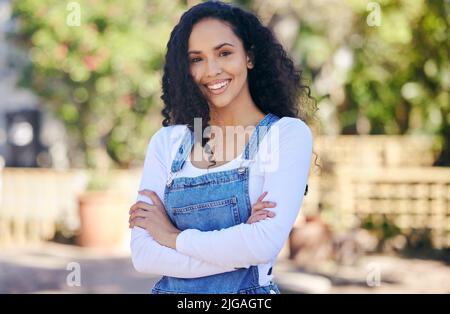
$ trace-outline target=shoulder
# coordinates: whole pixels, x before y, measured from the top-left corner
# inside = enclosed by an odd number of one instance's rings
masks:
[[[178,124],[162,127],[154,133],[150,140],[150,142],[157,146],[161,146],[167,149],[169,147],[170,147],[178,141],[180,141],[187,129],[187,125]]]
[[[187,130],[187,125],[178,124],[162,127],[155,132],[150,138],[147,151],[147,155],[154,155],[164,164],[168,166],[175,156],[178,147],[181,143],[183,137]]]
[[[282,138],[295,138],[304,141],[312,141],[312,132],[310,128],[307,123],[302,120],[298,118],[288,117],[283,117],[273,124],[272,128],[276,128]]]
[[[312,133],[310,127],[302,120],[298,118],[288,117],[282,117],[272,125],[267,134],[268,139],[262,142],[258,155],[261,162],[258,162],[257,173],[271,173],[280,169],[280,162],[286,167],[293,167],[292,169],[299,165],[309,165],[309,159],[312,154]]]

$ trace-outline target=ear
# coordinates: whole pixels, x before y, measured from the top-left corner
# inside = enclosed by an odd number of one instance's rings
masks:
[[[254,67],[254,54],[252,50],[251,50],[247,52],[247,68],[249,69],[253,69]]]

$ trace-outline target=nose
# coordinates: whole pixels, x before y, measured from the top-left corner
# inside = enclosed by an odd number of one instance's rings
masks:
[[[208,77],[213,77],[221,73],[222,71],[220,64],[214,59],[211,59],[208,63],[207,69],[207,73],[206,73]]]

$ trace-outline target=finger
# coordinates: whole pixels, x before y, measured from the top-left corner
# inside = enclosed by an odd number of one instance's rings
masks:
[[[254,215],[255,217],[262,216],[268,216],[273,214],[269,211],[265,211],[263,212],[259,212]]]
[[[135,217],[136,213],[140,213],[138,214],[141,215],[144,213],[150,213],[152,210],[152,208],[136,208],[132,210],[129,210],[131,211],[127,214],[130,215],[130,220],[133,217]]]
[[[252,221],[256,219],[258,217],[267,215],[267,212],[261,213],[262,212],[257,212],[259,213],[256,213],[250,216],[249,219],[249,220],[253,220]]]
[[[273,218],[275,215],[275,213],[271,212],[267,212],[269,213],[260,214],[256,214],[255,217],[258,220],[264,219],[268,217],[271,218]]]
[[[137,193],[148,196],[153,202],[154,205],[159,205],[159,206],[163,205],[159,197],[154,191],[150,190],[145,190],[145,189],[140,191]]]
[[[139,217],[133,219],[131,220],[130,218],[129,224],[132,229],[134,226],[138,226],[136,224],[137,222],[141,222],[141,225],[145,220],[145,218]]]
[[[268,201],[262,201],[257,203],[256,203],[252,206],[255,208],[261,209],[263,208],[270,207],[274,207],[276,206],[276,202]]]
[[[264,208],[264,204],[261,202],[257,202],[259,203],[255,203],[252,208],[252,214],[256,213],[257,211],[265,209]]]
[[[142,208],[142,209],[151,210],[155,205],[140,201],[138,202],[137,202],[130,207],[130,212],[137,209]]]
[[[143,218],[137,218],[133,220],[132,219],[131,225],[134,227],[139,227],[145,229],[145,219]]]
[[[272,208],[276,206],[276,204],[275,202],[263,201],[264,202],[259,202],[253,205],[252,210],[252,214],[256,212],[265,208]]]
[[[133,212],[130,216],[131,221],[132,220],[139,217],[140,218],[146,218],[150,216],[150,212],[145,210],[139,209],[138,209],[134,211]]]
[[[261,196],[258,198],[256,202],[261,202],[267,194],[269,192],[266,191],[264,192],[263,192]]]
[[[150,204],[140,201],[138,202],[137,202],[130,207],[129,214],[130,214],[135,210],[140,209],[151,210],[155,208],[155,205]]]
[[[270,211],[262,209],[260,210],[259,210],[252,215],[266,214],[267,215]]]
[[[267,214],[255,214],[257,215],[252,215],[249,220],[249,223],[254,223],[258,221],[262,220],[268,217]]]
[[[256,213],[250,216],[247,222],[248,224],[250,220],[251,221],[254,221],[252,222],[258,221],[262,219],[264,219],[268,217],[271,218],[275,217],[276,215],[274,212],[266,210],[261,210]],[[260,218],[263,217],[265,218]]]

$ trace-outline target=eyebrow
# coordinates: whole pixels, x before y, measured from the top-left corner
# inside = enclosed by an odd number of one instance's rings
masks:
[[[233,47],[235,46],[229,43],[225,42],[220,44],[216,46],[215,46],[213,50],[218,50],[224,46],[228,45]],[[200,54],[201,52],[202,51],[192,50],[194,51],[190,51],[189,50],[188,55],[191,54]]]

